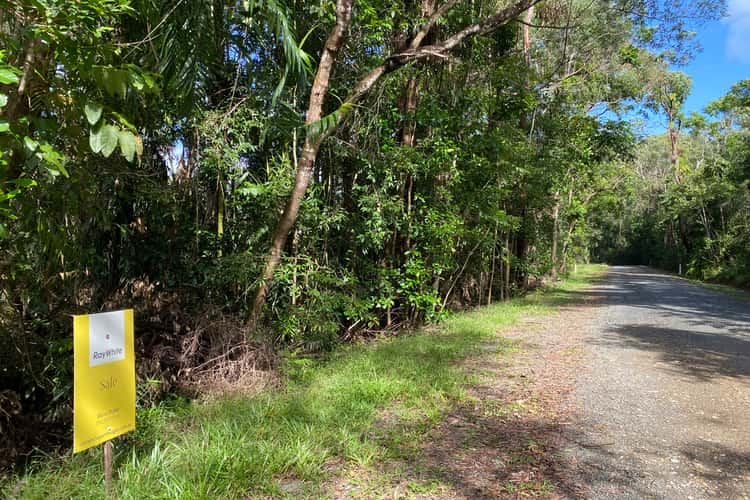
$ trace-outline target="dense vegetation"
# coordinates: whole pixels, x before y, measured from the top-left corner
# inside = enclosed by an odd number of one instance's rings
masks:
[[[750,80],[743,80],[735,85],[728,94],[707,107],[706,114],[686,117],[679,112],[679,105],[686,95],[685,90],[677,101],[674,123],[667,134],[648,137],[637,145],[635,157],[630,164],[627,180],[612,201],[612,210],[602,213],[602,219],[597,225],[601,230],[597,237],[597,256],[608,260],[653,265],[705,280],[716,280],[746,287],[750,285],[750,157]]]
[[[69,437],[72,347],[70,314],[135,306],[141,406],[170,391],[240,384],[274,363],[281,348],[292,354],[326,352],[342,341],[440,319],[453,309],[492,303],[524,292],[543,276],[554,276],[591,257],[639,259],[709,277],[748,279],[747,83],[710,108],[717,120],[681,117],[687,82],[669,67],[690,57],[693,24],[720,16],[723,2],[530,0],[417,2],[154,0],[0,0],[0,392],[0,447],[7,448],[0,466],[9,465],[20,450]],[[636,139],[627,123],[615,118],[644,106],[664,115],[669,123],[667,138]]]

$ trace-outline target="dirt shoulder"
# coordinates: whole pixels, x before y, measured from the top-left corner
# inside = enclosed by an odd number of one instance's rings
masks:
[[[533,497],[560,498],[585,496],[587,491],[578,472],[575,459],[563,453],[576,426],[569,399],[584,358],[583,341],[596,323],[598,304],[595,297],[577,291],[571,299],[571,304],[560,308],[553,314],[525,318],[517,325],[499,330],[497,341],[484,344],[484,353],[465,361],[464,368],[473,374],[475,383],[468,387],[466,396],[440,421],[426,430],[421,442],[402,456],[373,468],[352,467],[326,486],[328,496],[335,498],[506,498]],[[501,347],[511,340],[517,351],[510,355]]]

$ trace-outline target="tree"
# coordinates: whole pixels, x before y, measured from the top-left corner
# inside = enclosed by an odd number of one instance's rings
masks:
[[[328,88],[335,55],[343,42],[343,37],[351,19],[352,0],[338,0],[336,6],[336,21],[323,50],[310,94],[310,99],[306,116],[306,122],[309,128],[295,178],[294,188],[274,232],[271,247],[253,303],[248,326],[251,331],[255,330],[272,279],[291,228],[296,220],[300,205],[312,177],[312,171],[320,145],[324,138],[331,134],[343,119],[349,109],[355,104],[385,75],[411,62],[429,58],[442,57],[471,37],[490,34],[541,0],[522,0],[456,32],[442,41],[428,45],[424,43],[427,35],[437,21],[459,2],[455,0],[448,0],[438,8],[409,42],[406,49],[391,55],[384,62],[361,77],[351,90],[343,105],[325,121],[321,120],[323,104]]]
[[[681,72],[673,72],[663,69],[657,69],[658,73],[653,80],[652,88],[648,97],[647,104],[653,110],[664,114],[667,119],[667,131],[669,139],[670,153],[670,163],[672,167],[675,180],[678,184],[682,184],[682,174],[679,163],[680,159],[679,136],[682,122],[684,118],[682,114],[682,107],[690,92],[692,84],[689,76]]]

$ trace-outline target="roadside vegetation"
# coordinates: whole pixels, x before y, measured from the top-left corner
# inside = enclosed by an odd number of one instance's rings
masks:
[[[742,83],[711,110],[713,119],[687,121],[679,112],[690,83],[673,69],[695,53],[694,30],[724,13],[725,1],[585,0],[429,0],[397,2],[338,0],[0,0],[0,474],[19,474],[38,457],[70,448],[72,415],[72,314],[134,308],[140,430],[117,453],[124,484],[177,489],[221,495],[230,484],[221,477],[229,466],[254,470],[237,490],[286,471],[307,478],[333,453],[365,461],[378,450],[360,440],[360,430],[380,404],[399,398],[430,416],[460,392],[461,380],[430,364],[463,356],[487,325],[462,335],[430,340],[414,335],[365,347],[350,346],[445,321],[451,313],[518,298],[590,261],[642,259],[671,268],[678,264],[692,276],[745,280],[748,256],[747,84]],[[369,366],[385,369],[397,350],[413,354],[415,385],[433,367],[437,393],[398,379],[368,381]],[[235,426],[260,421],[266,413],[283,415],[296,429],[277,430],[288,437],[286,451],[253,446],[267,435],[242,435]],[[279,372],[287,374],[279,401],[270,389],[249,403],[240,398],[191,409],[190,401],[272,385]],[[639,137],[628,119],[646,108],[669,121],[668,139]],[[309,359],[361,359],[356,387]],[[231,414],[211,428],[186,433],[194,412]],[[330,430],[335,408],[348,415],[338,431]],[[646,154],[668,156],[668,169],[652,171],[664,162],[645,161]],[[78,474],[58,490],[78,492]],[[294,395],[304,382],[323,391]],[[96,464],[87,454],[63,463]],[[439,328],[462,328],[458,318]],[[237,448],[228,456],[215,443]],[[42,487],[32,478],[28,492]]]
[[[422,442],[426,433],[450,410],[466,398],[465,389],[474,378],[462,363],[467,357],[510,356],[521,347],[502,336],[503,330],[525,318],[534,318],[555,312],[559,306],[572,304],[571,292],[583,289],[604,270],[604,266],[582,266],[577,274],[521,298],[452,316],[440,325],[395,337],[390,336],[336,350],[324,360],[297,359],[287,362],[280,383],[253,396],[237,395],[206,401],[171,400],[139,409],[136,433],[117,440],[115,451],[115,485],[117,498],[237,498],[247,494],[304,496],[320,494],[321,484],[349,464],[367,468],[389,459],[406,456]],[[24,476],[8,478],[0,489],[3,498],[103,498],[104,492],[101,449],[74,455],[39,457]],[[493,340],[490,352],[484,346]],[[293,491],[283,489],[293,484]]]
[[[750,284],[750,79],[736,83],[729,93],[706,107],[706,113],[686,116],[681,107],[689,93],[690,80],[683,74],[681,86],[669,93],[672,117],[667,134],[649,137],[639,142],[623,183],[611,193],[612,210],[596,212],[600,218],[594,251],[598,258],[616,262],[651,265],[695,279],[733,285],[748,289]]]

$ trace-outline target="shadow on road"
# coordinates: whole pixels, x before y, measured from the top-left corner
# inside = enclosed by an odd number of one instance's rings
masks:
[[[612,346],[618,345],[657,353],[664,369],[679,375],[688,376],[704,381],[717,377],[750,378],[750,302],[713,291],[645,267],[614,267],[595,288],[582,292],[568,292],[569,299],[582,303],[579,296],[593,297],[597,300],[587,302],[593,306],[619,306],[606,310],[602,336],[595,342]]]
[[[623,325],[611,327],[599,342],[604,343],[617,343],[626,347],[651,351],[659,354],[659,361],[664,364],[660,368],[678,375],[686,375],[706,382],[716,377],[750,378],[750,340],[740,339],[727,335],[690,331],[647,325]]]
[[[730,478],[747,476],[750,471],[750,454],[745,453],[741,453],[720,444],[706,441],[699,441],[686,446],[682,450],[682,455],[691,462],[701,464],[701,466],[695,468],[695,473],[706,479],[713,480],[723,480]]]
[[[661,316],[688,319],[693,321],[695,325],[703,325],[723,329],[729,327],[750,335],[750,302],[693,284],[683,279],[657,272],[644,267],[613,268],[593,289],[582,292],[564,292],[572,299],[583,297],[603,299],[610,305],[621,305],[655,311]],[[597,305],[595,301],[589,304]]]

